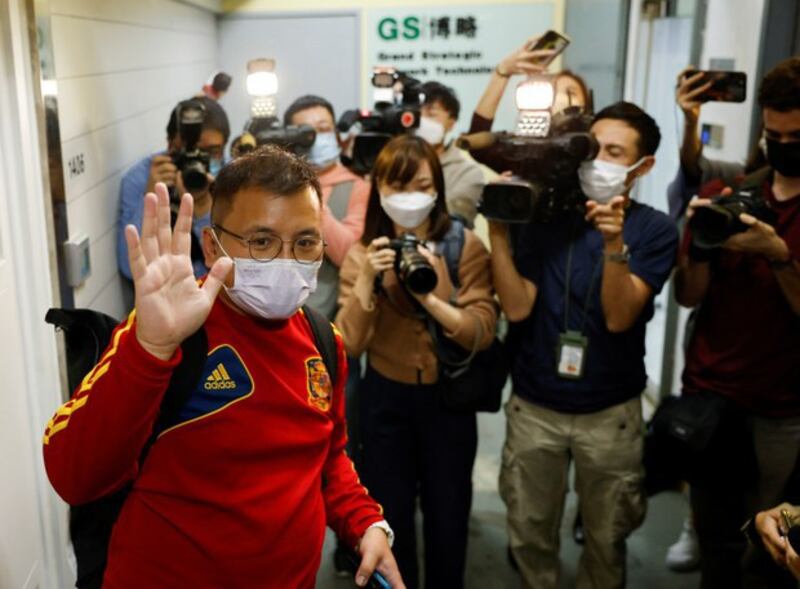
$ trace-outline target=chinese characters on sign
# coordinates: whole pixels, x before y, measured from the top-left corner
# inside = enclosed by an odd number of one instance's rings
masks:
[[[462,102],[462,112],[469,113],[474,108],[496,64],[506,55],[520,46],[525,40],[538,33],[553,27],[555,10],[552,2],[543,1],[534,3],[503,5],[440,6],[405,8],[368,9],[368,69],[377,66],[391,66],[422,81],[436,80],[452,87]],[[500,129],[512,126],[516,111],[513,102],[513,92],[507,92],[498,112],[496,127]],[[464,116],[459,125],[464,131],[469,122],[469,116]]]

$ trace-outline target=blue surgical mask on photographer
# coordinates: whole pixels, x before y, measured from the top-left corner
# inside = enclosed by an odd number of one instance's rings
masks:
[[[239,308],[248,314],[264,319],[277,320],[290,318],[317,288],[317,275],[322,261],[304,264],[292,259],[283,259],[277,258],[268,262],[259,261],[249,258],[232,258],[234,262],[234,285],[230,287],[224,286],[226,293]],[[214,239],[224,254],[230,257],[221,244],[215,232],[211,231]]]
[[[608,202],[615,196],[623,194],[631,187],[625,183],[629,173],[641,165],[645,158],[643,157],[632,165],[627,167],[622,165],[597,159],[583,162],[578,169],[578,173],[581,189],[588,198],[602,204]]]
[[[416,136],[420,137],[433,146],[443,144],[446,136],[446,131],[444,125],[439,121],[431,117],[421,116],[420,119],[420,124],[418,128],[415,132]]]
[[[223,160],[214,158],[210,160],[209,165],[209,173],[215,178],[219,173],[224,164]]]
[[[414,229],[423,224],[430,214],[436,203],[436,196],[423,192],[418,191],[414,192],[403,192],[381,197],[380,201],[383,209],[392,221],[401,227],[408,229]]]
[[[318,168],[324,168],[338,161],[341,151],[335,132],[326,132],[324,133],[317,133],[315,140],[311,147],[308,158],[309,163]]]

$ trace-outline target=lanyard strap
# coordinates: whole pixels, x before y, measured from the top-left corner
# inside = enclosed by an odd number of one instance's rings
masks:
[[[573,226],[567,260],[565,286],[564,333],[569,332],[569,326],[570,290],[573,253],[577,229],[579,221],[577,219]],[[602,256],[595,263],[592,271],[592,275],[583,306],[583,316],[580,329],[582,335],[587,323],[590,300],[599,272],[602,260]]]

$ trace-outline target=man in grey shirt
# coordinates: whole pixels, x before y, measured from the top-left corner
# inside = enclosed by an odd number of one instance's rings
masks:
[[[468,227],[472,229],[485,180],[480,165],[466,158],[462,152],[456,148],[450,136],[460,113],[460,104],[453,90],[439,82],[431,81],[422,85],[422,91],[426,97],[422,107],[420,125],[416,133],[434,147],[442,165],[445,184],[446,200],[449,213],[462,219]]]

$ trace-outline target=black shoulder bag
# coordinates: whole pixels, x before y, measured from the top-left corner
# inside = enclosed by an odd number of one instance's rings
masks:
[[[477,350],[483,335],[483,330],[480,322],[476,320],[477,328],[472,348],[468,353],[456,343],[444,336],[441,326],[427,314],[426,323],[434,343],[434,347],[439,365],[442,406],[451,411],[461,413],[479,412],[498,412],[501,406],[503,389],[510,372],[510,362],[503,342],[495,336],[490,346],[484,350]],[[446,262],[451,281],[457,294],[460,284],[458,272],[465,239],[465,228],[463,223],[457,219],[452,219],[451,225],[440,246],[440,250]],[[451,304],[456,305],[456,294],[451,299]]]

